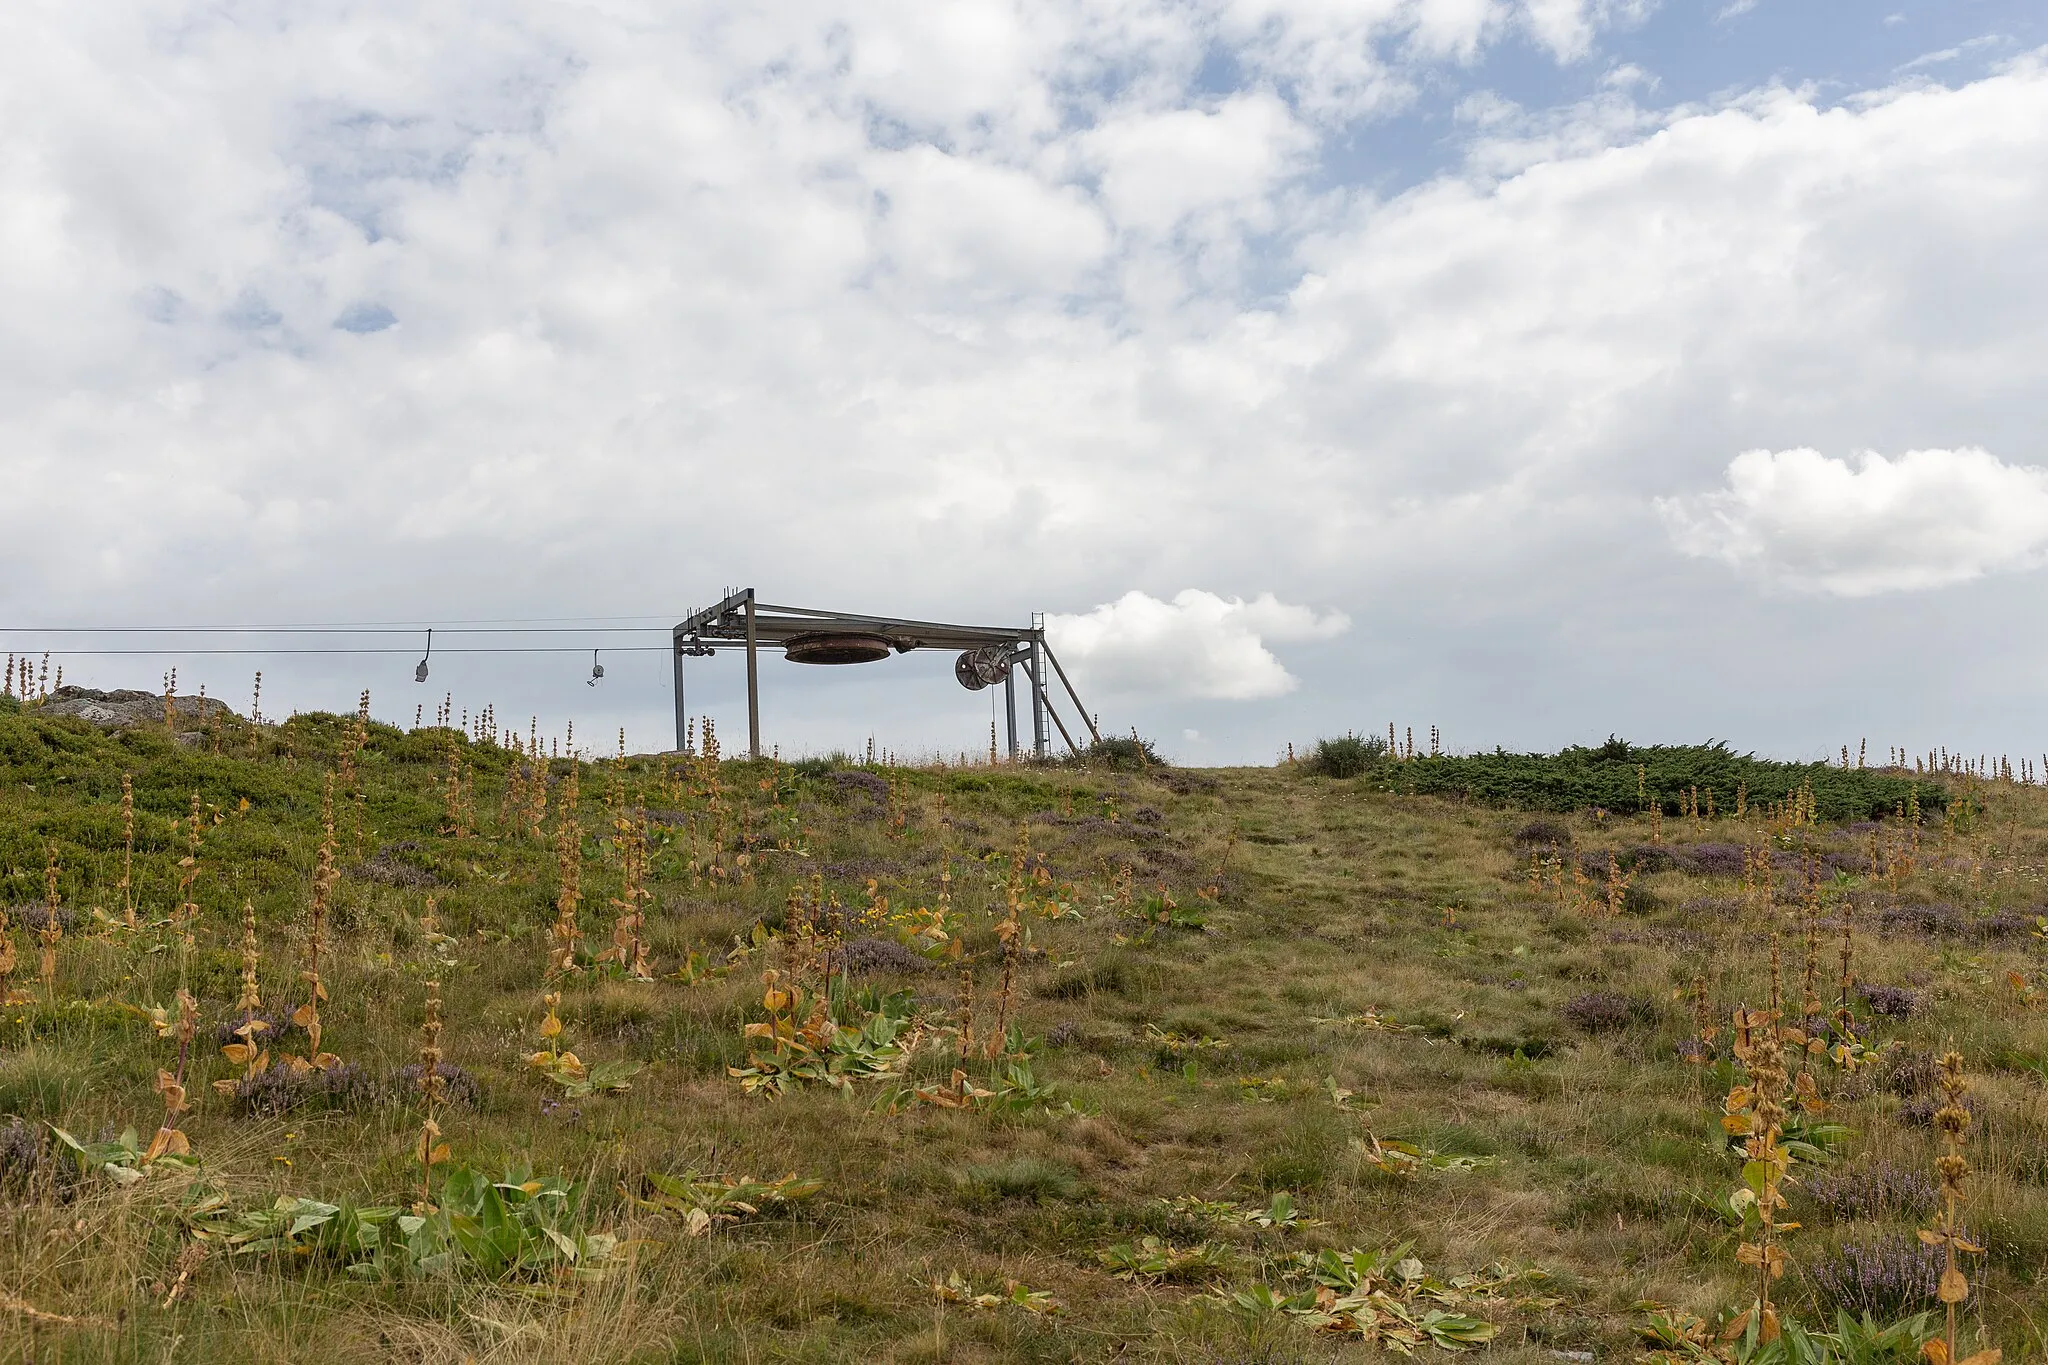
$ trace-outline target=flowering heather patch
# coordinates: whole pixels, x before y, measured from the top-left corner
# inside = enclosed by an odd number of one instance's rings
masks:
[[[1649,1023],[1655,1018],[1655,1006],[1642,998],[1601,991],[1580,994],[1565,1003],[1560,1011],[1566,1022],[1588,1033],[1608,1032]]]
[[[369,882],[400,888],[411,889],[430,887],[440,884],[440,879],[429,870],[381,854],[344,869],[344,875],[353,880]]]
[[[1901,1098],[1911,1098],[1931,1093],[1934,1081],[1934,1062],[1931,1054],[1923,1050],[1902,1049],[1889,1052],[1882,1069],[1882,1082],[1885,1090]]]
[[[463,1067],[443,1060],[435,1065],[435,1075],[442,1083],[441,1103],[475,1109],[483,1097],[482,1087],[473,1074]],[[399,1068],[393,1072],[387,1083],[387,1093],[394,1099],[416,1099],[421,1091],[422,1066],[416,1062]]]
[[[1806,1192],[1813,1201],[1838,1221],[1875,1220],[1928,1214],[1936,1205],[1935,1182],[1922,1172],[1885,1161],[1835,1172],[1823,1171],[1806,1179]]]
[[[374,1078],[360,1066],[344,1062],[323,1069],[300,1072],[287,1065],[274,1065],[239,1082],[233,1096],[245,1115],[279,1115],[311,1102],[332,1109],[356,1109],[375,1103],[381,1090]]]
[[[1514,836],[1514,841],[1517,845],[1560,847],[1568,846],[1572,841],[1571,831],[1561,823],[1550,820],[1536,820],[1522,827]]]
[[[1648,874],[1669,871],[1682,866],[1678,851],[1663,846],[1643,844],[1633,846],[1623,851],[1621,861],[1627,867],[1641,873]]]
[[[255,1034],[255,1038],[259,1048],[272,1048],[280,1039],[295,1033],[303,1036],[303,1029],[291,1020],[292,1010],[283,1009],[275,1011],[259,1010],[235,1014],[218,1024],[215,1029],[215,1047],[223,1047],[243,1041],[237,1032],[251,1021],[260,1022],[266,1026]]]
[[[1973,936],[1986,941],[2019,939],[2031,936],[2036,930],[2041,916],[2040,912],[2026,912],[2002,910],[1976,920],[1969,926]]]
[[[8,922],[18,925],[29,931],[40,932],[48,928],[51,916],[49,908],[43,902],[33,902],[9,908],[6,912]],[[60,930],[68,935],[74,931],[78,923],[78,917],[75,911],[67,906],[59,906],[55,913],[56,922]]]
[[[859,770],[848,769],[835,771],[830,774],[830,780],[842,792],[860,792],[878,801],[887,802],[889,795],[889,785],[887,779],[877,774]]]
[[[1711,842],[1688,846],[1680,851],[1684,866],[1695,875],[1733,878],[1742,875],[1745,849],[1739,844],[1720,842]]]
[[[1872,1012],[1886,1018],[1899,1019],[1909,1018],[1920,1012],[1924,1001],[1921,993],[1905,987],[1880,984],[1869,984],[1861,987],[1859,993]]]
[[[1901,1235],[1846,1242],[1832,1253],[1815,1258],[1807,1272],[1820,1299],[1832,1308],[1841,1308],[1857,1314],[1867,1313],[1882,1322],[1934,1306],[1943,1264],[1940,1248],[1923,1245],[1913,1237]]]
[[[0,1188],[18,1193],[26,1190],[44,1164],[45,1147],[40,1128],[26,1125],[17,1115],[4,1127],[0,1127]]]
[[[1943,1106],[1943,1101],[1938,1097],[1930,1097],[1909,1100],[1901,1106],[1898,1112],[1898,1119],[1902,1124],[1913,1127],[1935,1128],[1935,1115]],[[1976,1116],[1969,1101],[1965,1099],[1958,1106],[1974,1120]]]
[[[1944,904],[1889,905],[1878,914],[1878,924],[1885,933],[1914,933],[1927,937],[1961,937],[1966,929],[1965,916],[1956,906]]]
[[[1649,874],[1667,871],[1684,865],[1673,850],[1653,845],[1638,845],[1620,850],[1612,854],[1617,865],[1627,873]],[[1604,848],[1581,853],[1580,867],[1583,874],[1603,882],[1608,877],[1610,852]]]
[[[1883,930],[1893,933],[1908,932],[1931,938],[1972,939],[1987,942],[2023,938],[2035,932],[2038,917],[2037,913],[2005,910],[1986,915],[1974,915],[1954,905],[1937,903],[1891,906],[1881,912],[1877,920]]]
[[[831,954],[834,969],[851,976],[865,976],[881,973],[920,973],[930,970],[930,962],[893,940],[871,937],[861,937],[850,940]]]

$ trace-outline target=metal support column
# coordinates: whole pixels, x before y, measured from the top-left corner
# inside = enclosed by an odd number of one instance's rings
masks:
[[[682,747],[690,735],[690,713],[682,705],[682,641],[675,641],[669,645],[674,655],[672,662],[676,667],[676,753],[682,753]]]
[[[1016,666],[1014,659],[1004,675],[1004,691],[1007,716],[1007,729],[1008,751],[1014,761],[1020,754],[1014,681]]]
[[[1037,759],[1044,760],[1049,757],[1049,727],[1047,721],[1046,673],[1044,659],[1043,614],[1034,614],[1032,634],[1027,663],[1031,680],[1033,751]]]
[[[747,689],[750,757],[756,761],[762,757],[758,694],[758,665],[755,594],[749,588],[745,602],[745,620],[747,660]]]

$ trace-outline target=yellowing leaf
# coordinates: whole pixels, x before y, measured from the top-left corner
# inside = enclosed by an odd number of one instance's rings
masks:
[[[165,1155],[188,1155],[190,1150],[189,1141],[183,1131],[166,1127],[158,1129],[143,1158],[143,1164],[148,1164]]]
[[[1943,1271],[1938,1288],[1938,1298],[1945,1304],[1960,1303],[1967,1299],[1969,1292],[1968,1280],[1959,1269],[1951,1265]]]

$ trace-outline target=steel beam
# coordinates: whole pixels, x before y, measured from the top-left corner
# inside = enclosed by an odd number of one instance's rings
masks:
[[[1004,696],[1007,719],[1007,729],[1008,751],[1013,760],[1019,756],[1019,745],[1016,702],[1014,682],[1017,663],[1013,660],[1004,677]]]
[[[762,758],[761,745],[758,680],[758,659],[756,621],[756,606],[753,590],[747,589],[745,601],[745,637],[747,656],[747,690],[750,757],[755,760]]]
[[[676,753],[682,753],[682,747],[690,735],[690,714],[682,702],[682,645],[673,640],[668,651],[671,660],[676,666]]]
[[[1080,716],[1082,724],[1086,726],[1097,744],[1103,742],[1093,720],[1058,661],[1056,655],[1047,647],[1046,652],[1056,672],[1074,703]]]
[[[1042,760],[1049,757],[1049,731],[1046,715],[1046,701],[1044,685],[1043,638],[1042,628],[1035,627],[1026,658],[1026,664],[1031,683],[1033,750],[1035,758]]]
[[[1001,644],[1011,663],[1004,680],[1009,748],[1012,758],[1022,756],[1014,671],[1021,663],[1027,670],[1031,707],[1032,753],[1039,758],[1050,757],[1050,725],[1056,725],[1071,750],[1080,751],[1051,701],[1046,663],[1050,663],[1090,735],[1099,743],[1102,737],[1064,669],[1046,641],[1042,615],[1035,614],[1028,628],[955,624],[829,611],[758,602],[754,588],[734,589],[715,605],[695,611],[673,628],[674,699],[679,750],[688,740],[683,658],[688,654],[711,654],[710,644],[744,645],[747,656],[747,697],[750,758],[762,757],[759,704],[759,653],[765,649],[784,649],[795,637],[840,631],[880,636],[899,654],[921,649],[966,650]]]

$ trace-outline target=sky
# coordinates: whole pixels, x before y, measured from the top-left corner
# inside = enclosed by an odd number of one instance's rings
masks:
[[[1321,735],[1437,725],[1453,749],[1706,740],[1804,758],[1859,744],[2040,755],[2043,561],[2048,561],[2048,14],[2033,0],[1031,0],[396,4],[385,0],[20,0],[0,12],[0,650],[53,651],[71,683],[158,688],[165,668],[242,708],[261,667],[266,714],[353,705],[406,724],[444,699],[604,749],[673,743],[665,625],[739,584],[776,603],[986,624],[1047,616],[1052,643],[1106,730],[1138,730],[1182,763],[1264,763]],[[992,696],[956,686],[950,657],[919,653],[856,669],[763,663],[763,731],[785,756],[875,743],[901,754],[986,750]],[[462,622],[601,623],[552,654],[463,654]],[[688,705],[743,735],[742,669],[731,654],[690,662]],[[378,636],[90,636],[82,627],[402,625]],[[429,683],[412,682],[428,624],[439,627]],[[341,642],[394,653],[285,654]]]

